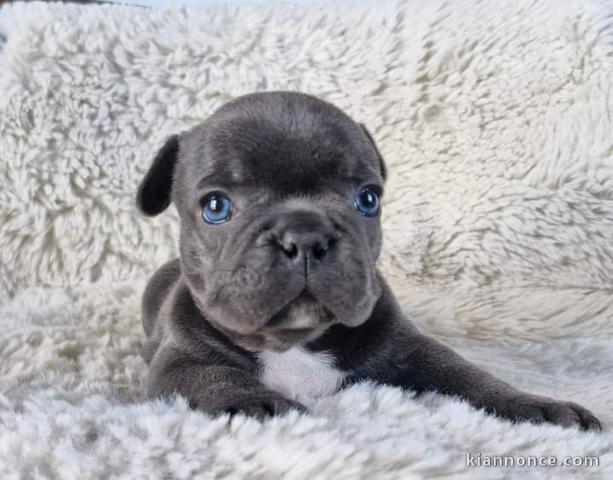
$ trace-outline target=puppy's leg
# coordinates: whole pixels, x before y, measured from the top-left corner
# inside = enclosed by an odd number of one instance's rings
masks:
[[[222,361],[214,364],[207,364],[174,347],[163,346],[156,354],[152,361],[147,381],[147,394],[149,398],[169,398],[178,394],[186,398],[191,407],[213,414],[226,412],[231,414],[242,413],[260,418],[268,416],[284,414],[291,409],[306,411],[305,407],[299,403],[285,398],[276,392],[268,389],[258,381],[254,373],[234,366],[224,365]]]
[[[536,422],[548,422],[565,426],[577,425],[586,430],[601,430],[600,423],[591,412],[577,404],[559,401],[546,397],[525,393],[498,379],[472,364],[446,346],[435,340],[419,333],[408,332],[404,341],[398,342],[392,363],[398,368],[392,376],[391,383],[421,391],[433,390],[452,395],[456,395],[466,399],[474,406],[515,421],[526,420]]]

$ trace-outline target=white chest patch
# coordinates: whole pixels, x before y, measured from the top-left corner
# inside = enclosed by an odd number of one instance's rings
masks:
[[[283,353],[271,352],[262,352],[257,355],[261,365],[259,379],[269,388],[282,394],[291,399],[297,400],[320,397],[330,395],[339,389],[344,377],[344,373],[335,367],[333,359],[329,354],[309,352],[301,347],[295,347]]]

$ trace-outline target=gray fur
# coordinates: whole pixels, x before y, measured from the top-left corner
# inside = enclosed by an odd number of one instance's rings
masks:
[[[210,413],[227,412],[262,416],[306,409],[299,403],[265,387],[258,379],[260,351],[284,351],[298,345],[311,352],[326,352],[343,372],[344,385],[366,378],[423,392],[433,390],[465,398],[474,406],[513,420],[545,421],[566,426],[577,425],[585,429],[600,429],[599,421],[589,412],[578,405],[526,394],[474,366],[445,346],[421,333],[404,315],[375,265],[381,249],[380,217],[360,216],[353,203],[354,196],[364,184],[383,190],[385,168],[381,156],[368,132],[335,107],[311,96],[287,92],[249,94],[229,102],[203,123],[182,134],[170,137],[155,159],[139,189],[136,203],[146,215],[160,214],[172,201],[181,219],[180,256],[159,269],[149,283],[143,297],[143,322],[147,339],[145,355],[150,365],[146,391],[150,397],[185,396],[193,407]],[[235,203],[231,220],[218,226],[205,223],[201,214],[203,197],[211,192],[223,192]],[[285,243],[288,238],[299,253],[290,258]]]

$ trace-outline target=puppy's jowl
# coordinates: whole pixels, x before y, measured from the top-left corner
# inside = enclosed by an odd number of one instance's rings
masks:
[[[600,429],[599,421],[582,406],[525,393],[479,369],[442,344],[424,335],[405,317],[375,265],[381,249],[380,203],[385,177],[384,162],[366,129],[330,104],[304,94],[278,92],[247,95],[225,105],[204,122],[186,132],[170,137],[158,154],[140,186],[137,197],[138,206],[146,215],[157,215],[174,202],[181,220],[180,257],[161,267],[147,285],[143,301],[143,325],[147,336],[146,355],[150,365],[146,388],[150,397],[183,395],[193,407],[208,412],[242,412],[258,416],[279,414],[293,408],[303,410],[301,399],[329,394],[352,382],[368,379],[421,391],[434,390],[463,397],[474,406],[513,420],[546,421],[566,426],[578,425],[586,429]]]

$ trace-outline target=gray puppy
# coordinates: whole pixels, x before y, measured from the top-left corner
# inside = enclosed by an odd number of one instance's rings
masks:
[[[137,204],[144,215],[158,215],[173,201],[181,218],[180,257],[162,266],[150,280],[143,297],[143,323],[147,338],[145,354],[150,366],[146,386],[149,397],[184,396],[193,407],[210,413],[239,412],[259,416],[282,414],[290,409],[306,410],[299,401],[327,394],[365,378],[422,392],[433,390],[465,398],[474,406],[507,418],[600,430],[599,421],[582,406],[522,392],[474,366],[446,346],[422,334],[404,315],[375,265],[381,249],[380,202],[386,173],[382,158],[366,129],[335,107],[311,96],[287,92],[268,92],[239,97],[220,108],[208,120],[182,134],[171,136],[156,156],[138,191]]]

